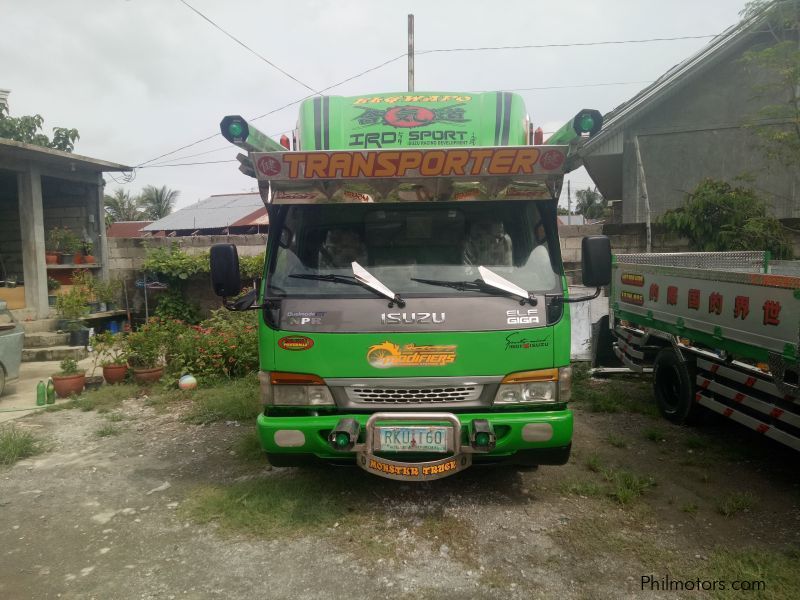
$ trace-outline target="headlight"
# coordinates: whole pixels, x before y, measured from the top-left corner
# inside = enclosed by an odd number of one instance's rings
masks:
[[[261,372],[259,376],[261,385],[261,399],[263,404],[277,406],[331,406],[335,404],[332,394],[321,378],[315,375],[305,374],[275,372],[269,373]]]
[[[547,369],[538,371],[530,371],[511,374],[505,377],[499,387],[494,400],[495,405],[546,403],[559,402],[559,374],[557,369]]]

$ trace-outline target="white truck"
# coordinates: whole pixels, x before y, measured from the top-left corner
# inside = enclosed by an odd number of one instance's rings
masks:
[[[610,300],[610,324],[614,339],[614,353],[630,370],[652,373],[654,394],[660,411],[665,418],[676,423],[691,422],[702,406],[795,449],[800,448],[800,261],[771,261],[767,252],[711,252],[617,255],[613,264]]]

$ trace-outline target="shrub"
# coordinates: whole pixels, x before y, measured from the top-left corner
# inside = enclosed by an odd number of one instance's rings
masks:
[[[74,359],[66,358],[60,362],[60,375],[65,376],[74,375],[79,373],[78,363]]]

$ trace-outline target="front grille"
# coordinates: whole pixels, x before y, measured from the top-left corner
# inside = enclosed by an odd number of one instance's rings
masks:
[[[464,385],[462,386],[421,387],[408,388],[398,387],[344,387],[350,402],[374,404],[416,404],[465,402],[478,400],[483,389],[483,385]]]

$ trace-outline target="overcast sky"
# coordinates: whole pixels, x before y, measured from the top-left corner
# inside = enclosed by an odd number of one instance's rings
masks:
[[[75,127],[82,134],[75,153],[134,166],[216,133],[222,115],[258,116],[308,95],[309,91],[245,50],[177,0],[0,0],[3,25],[0,37],[0,88],[10,89],[11,115],[43,114],[48,135],[54,126]],[[717,34],[737,21],[744,0],[573,0],[561,2],[534,0],[433,1],[323,0],[185,0],[192,6],[275,64],[317,91],[406,52],[407,13],[415,14],[417,51],[433,49],[622,40]],[[440,53],[416,56],[416,91],[479,91],[617,83],[625,84],[591,87],[520,91],[534,123],[551,132],[585,106],[608,112],[709,41],[702,39],[602,46]],[[137,194],[145,184],[164,185],[180,191],[179,208],[211,195],[250,190],[256,181],[238,173],[237,163],[226,163],[137,169],[133,182],[119,185],[108,177],[107,194],[121,186]],[[348,95],[407,90],[405,57],[326,93]],[[150,164],[234,160],[237,149],[218,136]],[[275,134],[293,129],[298,113],[295,105],[254,122],[264,133]],[[592,183],[583,169],[571,175],[573,190]]]

